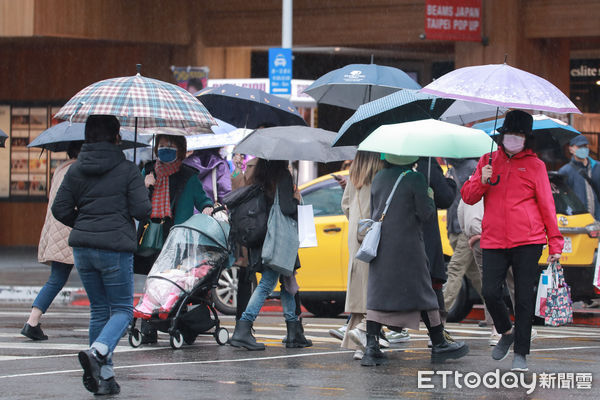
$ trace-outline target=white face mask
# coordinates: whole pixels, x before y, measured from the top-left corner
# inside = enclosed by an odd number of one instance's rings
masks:
[[[517,135],[505,134],[503,140],[503,146],[507,152],[514,154],[518,153],[524,149],[525,138]]]

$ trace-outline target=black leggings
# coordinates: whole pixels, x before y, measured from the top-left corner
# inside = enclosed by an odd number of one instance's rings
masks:
[[[494,322],[495,327],[498,333],[503,333],[511,329],[512,325],[504,299],[504,286],[508,268],[512,265],[515,287],[515,302],[514,306],[515,322],[515,331],[514,352],[523,355],[529,354],[532,322],[535,305],[535,294],[539,278],[538,261],[542,251],[542,244],[534,244],[505,249],[482,249],[483,269],[482,290],[486,306]]]

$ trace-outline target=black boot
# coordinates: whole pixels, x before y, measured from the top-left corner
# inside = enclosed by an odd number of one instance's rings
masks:
[[[451,342],[446,339],[443,326],[444,325],[440,325],[430,328],[430,336],[432,341],[431,362],[434,363],[442,363],[449,359],[458,359],[463,357],[468,354],[469,350],[468,345],[461,341],[455,341]]]
[[[300,321],[286,321],[287,330],[286,343],[286,348],[300,348],[309,347],[313,345],[312,341],[308,339],[304,336],[304,331],[302,325]]]
[[[253,322],[245,320],[237,320],[234,332],[230,340],[230,345],[237,347],[243,347],[249,350],[265,350],[265,345],[261,343],[257,343],[255,338],[252,333],[252,328]]]
[[[381,324],[373,321],[367,321],[367,344],[361,363],[362,366],[374,366],[386,363],[387,359],[386,355],[380,350],[379,341],[379,336],[381,328]]]

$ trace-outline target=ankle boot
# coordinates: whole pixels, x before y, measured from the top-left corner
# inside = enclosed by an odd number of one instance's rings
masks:
[[[442,363],[449,359],[458,359],[468,354],[469,350],[468,345],[461,341],[449,341],[446,335],[442,324],[429,329],[430,336],[432,341],[431,360],[432,363]]]
[[[379,344],[378,335],[371,334],[367,333],[367,346],[360,364],[363,366],[373,366],[383,364],[386,362],[386,356],[380,349]]]
[[[234,332],[230,340],[230,345],[237,347],[243,347],[249,350],[265,350],[265,345],[261,343],[257,343],[255,338],[252,333],[252,328],[253,322],[244,320],[237,320]]]
[[[313,344],[311,340],[307,339],[304,335],[304,331],[302,325],[300,321],[286,321],[287,331],[287,340],[285,343],[287,348],[300,348],[309,347]]]

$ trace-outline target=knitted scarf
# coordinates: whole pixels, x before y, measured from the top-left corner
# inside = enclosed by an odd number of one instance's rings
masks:
[[[159,161],[156,162],[154,170],[156,175],[156,179],[154,187],[154,191],[152,197],[152,209],[151,218],[158,218],[173,217],[170,202],[169,180],[169,176],[179,171],[182,163],[181,159],[171,163],[163,163]]]

